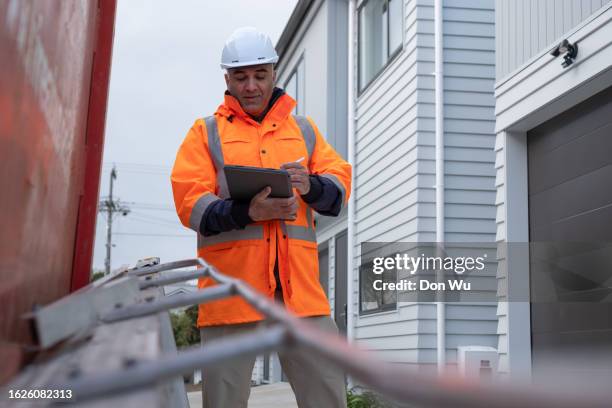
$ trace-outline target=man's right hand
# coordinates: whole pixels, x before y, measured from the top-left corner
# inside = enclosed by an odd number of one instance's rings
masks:
[[[289,198],[270,198],[268,197],[271,192],[271,187],[266,187],[251,199],[248,213],[250,218],[255,221],[260,221],[276,219],[291,220],[295,220],[297,212],[298,206],[295,195]]]

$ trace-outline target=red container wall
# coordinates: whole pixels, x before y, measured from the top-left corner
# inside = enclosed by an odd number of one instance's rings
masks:
[[[115,0],[79,1],[0,0],[0,284],[0,358],[4,363],[0,369],[0,380],[7,377],[19,361],[24,345],[33,343],[32,334],[27,323],[21,316],[35,306],[49,303],[65,295],[71,290],[86,283],[89,274],[94,233],[101,157],[115,8]]]

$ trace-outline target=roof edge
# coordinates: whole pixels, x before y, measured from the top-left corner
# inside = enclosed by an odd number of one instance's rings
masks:
[[[280,64],[283,59],[291,41],[302,23],[303,23],[305,16],[314,2],[314,0],[298,0],[298,1],[275,47],[277,53],[279,57],[277,64]]]

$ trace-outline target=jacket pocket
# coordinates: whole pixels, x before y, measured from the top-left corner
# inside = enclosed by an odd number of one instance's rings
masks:
[[[289,162],[300,159],[302,156],[305,160],[300,163],[305,166],[307,162],[308,157],[306,148],[304,140],[301,136],[293,135],[285,135],[283,136],[278,136],[275,140],[276,142],[275,147],[277,151],[281,154],[281,157],[286,158],[283,162]]]
[[[257,145],[253,140],[235,135],[231,135],[222,141],[222,148],[224,159],[224,163],[227,165],[239,165],[259,167],[259,154]]]
[[[267,276],[266,253],[266,247],[261,240],[246,240],[227,243],[218,244],[203,248],[198,251],[198,255],[202,257],[208,263],[216,268],[222,273],[226,275],[241,279],[250,285],[258,289],[267,288],[268,282]]]

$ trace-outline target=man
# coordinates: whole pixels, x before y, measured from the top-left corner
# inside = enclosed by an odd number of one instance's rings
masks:
[[[323,138],[311,120],[291,115],[296,101],[274,85],[276,78],[274,67],[278,57],[270,39],[253,28],[242,28],[233,33],[223,48],[221,68],[225,69],[226,90],[224,101],[213,116],[196,121],[179,149],[171,178],[176,209],[182,223],[198,233],[198,255],[225,274],[244,280],[261,293],[284,304],[287,310],[327,331],[338,332],[330,315],[329,303],[319,281],[316,237],[312,211],[335,217],[347,202],[350,191],[351,168]],[[306,354],[302,349],[279,354],[283,369],[291,384],[300,407],[346,407],[343,373],[322,358]],[[217,368],[204,370],[203,399],[205,408],[246,407],[250,391],[250,383],[255,357],[232,360]],[[270,188],[264,189],[248,202],[240,202],[229,199],[223,165],[239,165],[286,169],[290,175],[295,196],[285,199],[269,197]],[[198,318],[203,343],[225,336],[243,333],[261,324],[262,316],[239,297],[200,304]],[[199,279],[199,289],[215,284],[211,279]]]

